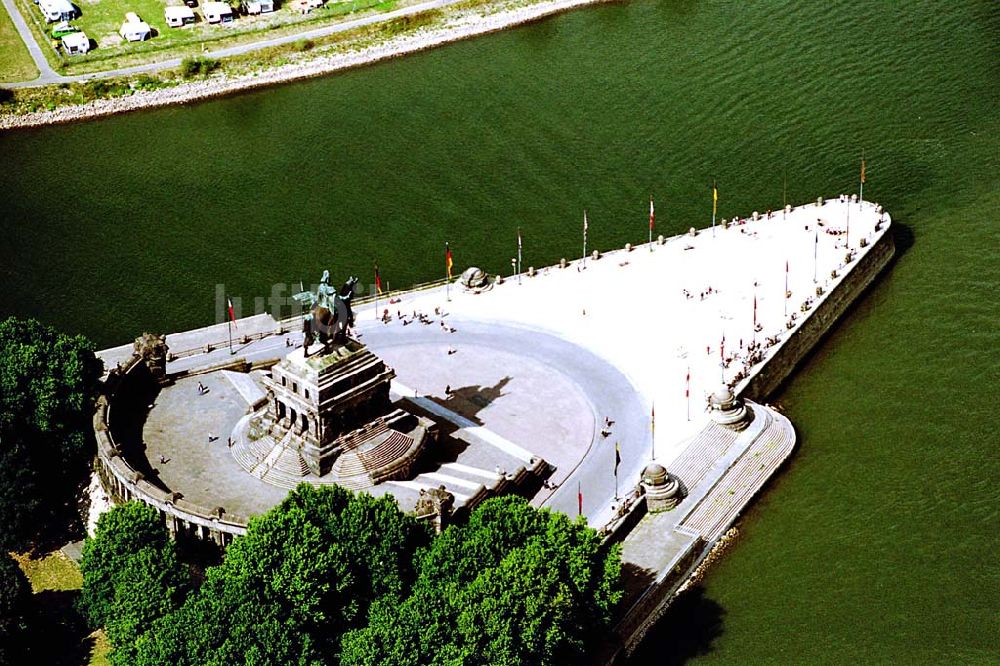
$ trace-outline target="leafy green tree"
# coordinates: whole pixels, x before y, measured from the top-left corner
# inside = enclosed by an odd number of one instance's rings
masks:
[[[87,474],[89,460],[94,452],[90,424],[102,366],[94,353],[93,345],[83,337],[60,334],[36,321],[9,318],[0,323],[0,548],[21,549],[31,545],[48,525],[74,514],[75,496]]]
[[[114,647],[110,660],[117,664],[129,664],[133,661],[136,640],[159,618],[180,606],[190,582],[187,570],[178,560],[175,545],[171,540],[160,515],[152,506],[133,501],[114,508],[100,517],[94,536],[85,539],[81,562],[83,584],[77,606],[93,628],[104,626],[110,642]]]
[[[187,600],[182,610],[162,619],[137,644],[136,664],[172,663],[177,664],[307,664],[335,662],[343,632],[366,624],[370,603],[377,597],[399,597],[409,589],[415,575],[412,565],[414,554],[429,542],[429,531],[412,517],[402,513],[392,497],[374,498],[367,494],[357,495],[338,487],[301,484],[277,507],[250,522],[247,534],[230,544],[222,564],[209,570],[201,588]]]
[[[621,598],[619,548],[602,548],[598,535],[581,521],[573,522],[563,514],[536,509],[518,497],[491,498],[474,511],[466,525],[448,527],[419,558],[419,576],[410,596],[401,603],[381,602],[373,605],[367,627],[351,632],[344,637],[342,663],[357,666],[383,664],[557,664],[578,662],[589,643],[609,622],[615,606]]]
[[[465,588],[457,622],[457,628],[466,652],[481,663],[500,665],[535,664],[558,664],[578,662],[585,645],[585,635],[576,616],[581,610],[575,601],[571,582],[564,580],[559,567],[551,566],[551,553],[539,542],[530,542],[525,547],[514,550],[495,567],[486,570]]]
[[[0,664],[8,664],[19,663],[24,658],[24,642],[26,627],[26,617],[29,612],[32,592],[29,582],[15,560],[8,553],[0,551]]]

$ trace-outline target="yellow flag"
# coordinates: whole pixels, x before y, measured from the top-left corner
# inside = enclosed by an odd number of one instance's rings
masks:
[[[861,184],[864,184],[866,180],[865,167],[865,162],[864,158],[862,158],[861,165],[860,180]]]
[[[715,185],[713,185],[713,216],[716,214],[717,210],[718,193]]]

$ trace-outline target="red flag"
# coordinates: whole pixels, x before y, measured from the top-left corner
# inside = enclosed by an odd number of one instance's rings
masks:
[[[376,290],[377,294],[381,295],[383,290],[382,291],[382,286],[379,269],[377,263],[375,263],[374,268],[375,282]]]
[[[753,306],[753,320],[754,328],[756,331],[757,321],[757,301],[756,296],[754,293]]]
[[[651,434],[652,432],[655,436],[655,402],[651,407]]]
[[[578,515],[582,515],[583,509],[583,505],[582,484],[578,481]]]
[[[685,397],[689,399],[690,389],[690,371],[689,367],[687,373],[686,378],[686,382]]]
[[[649,225],[649,229],[651,233],[654,229],[654,224],[655,216],[653,199],[651,194],[650,201],[650,208]]]
[[[227,298],[229,318],[231,323],[235,326],[236,324],[236,319],[234,313],[234,308],[231,299]]]
[[[724,363],[724,350],[725,340],[724,333],[723,333],[720,346],[720,361],[721,359]]]
[[[447,277],[450,281],[452,278],[452,273],[453,259],[449,244],[446,242],[446,267]]]

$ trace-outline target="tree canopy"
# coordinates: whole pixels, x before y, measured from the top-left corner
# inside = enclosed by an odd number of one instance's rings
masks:
[[[71,515],[76,492],[87,473],[89,458],[94,454],[90,421],[102,366],[90,342],[81,336],[66,336],[36,321],[9,318],[0,323],[0,547],[17,550],[29,546],[53,520]]]
[[[136,640],[159,618],[179,607],[190,584],[187,568],[179,562],[174,542],[170,538],[161,516],[155,508],[133,500],[112,509],[99,518],[94,536],[85,539],[80,567],[84,579],[77,606],[93,628],[104,626],[108,637],[115,649],[111,656],[112,663],[129,664],[133,661]]]
[[[466,525],[455,525],[444,531],[420,557],[418,578],[410,596],[400,604],[380,603],[373,608],[368,625],[345,636],[342,663],[356,666],[382,664],[557,664],[578,662],[597,630],[606,627],[621,596],[619,548],[602,548],[598,535],[581,521],[573,522],[564,514],[535,509],[521,498],[509,496],[488,500],[474,511]]]
[[[398,597],[410,587],[415,575],[411,565],[416,551],[431,541],[429,531],[413,517],[402,513],[393,498],[356,494],[335,486],[314,487],[302,483],[282,503],[264,515],[251,520],[246,535],[231,543],[221,565],[208,569],[204,584],[177,612],[163,618],[141,642],[136,664],[226,664],[240,662],[259,664],[303,664],[326,663],[339,652],[340,638],[345,631],[365,625],[370,604],[378,597]]]
[[[115,650],[111,661],[138,665],[311,664],[379,665],[470,664],[558,664],[578,662],[609,622],[621,594],[619,549],[603,547],[595,531],[563,514],[532,508],[523,498],[505,497],[486,501],[470,515],[468,523],[453,525],[434,538],[426,525],[401,511],[393,498],[356,494],[335,486],[314,487],[301,483],[278,507],[250,521],[246,535],[231,543],[220,565],[207,569],[203,584],[173,610],[168,579],[155,570],[163,565],[164,536],[145,521],[135,520],[138,508],[102,523],[84,551],[84,605],[93,621],[106,621]],[[136,524],[130,537],[112,537],[111,533],[129,529],[127,518]],[[166,596],[171,603],[150,606],[151,594]]]

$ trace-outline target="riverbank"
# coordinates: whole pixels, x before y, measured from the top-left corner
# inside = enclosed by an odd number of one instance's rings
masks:
[[[290,56],[281,64],[266,68],[251,66],[235,73],[225,71],[197,81],[165,81],[162,88],[140,90],[132,82],[122,86],[125,95],[117,97],[97,99],[81,104],[63,106],[25,113],[7,112],[0,113],[0,129],[26,128],[73,122],[145,109],[193,102],[283,83],[316,77],[385,60],[525,24],[579,7],[609,0],[555,0],[511,7],[511,3],[482,6],[442,15],[441,19],[411,32],[404,31],[372,42],[370,34],[364,34],[348,41]]]

